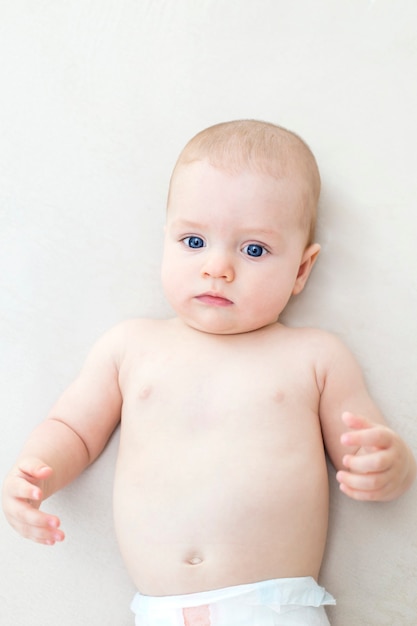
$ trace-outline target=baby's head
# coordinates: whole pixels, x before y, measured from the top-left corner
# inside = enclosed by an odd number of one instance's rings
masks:
[[[297,179],[303,199],[299,217],[300,225],[306,233],[306,245],[313,243],[316,220],[317,208],[320,191],[320,176],[315,157],[305,142],[296,134],[282,127],[266,122],[254,120],[238,120],[214,125],[198,133],[186,145],[180,154],[173,170],[168,197],[168,207],[175,177],[180,168],[198,161],[206,161],[214,167],[232,174],[237,174],[245,170],[280,180],[286,178]]]
[[[321,247],[312,243],[320,184],[318,169],[311,151],[301,139],[289,131],[271,124],[257,121],[236,121],[216,125],[201,132],[188,143],[180,155],[172,175],[169,194],[162,271],[162,280],[166,296],[179,318],[195,329],[217,334],[233,334],[252,331],[276,322],[291,296],[302,292]]]

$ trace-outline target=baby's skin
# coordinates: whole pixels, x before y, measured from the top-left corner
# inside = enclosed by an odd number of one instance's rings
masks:
[[[122,423],[114,486],[114,512],[116,532],[126,566],[137,589],[146,595],[184,594],[269,579],[305,576],[318,577],[325,546],[328,515],[328,480],[325,449],[336,469],[341,491],[354,500],[387,501],[400,496],[415,478],[415,462],[411,452],[400,436],[390,429],[368,393],[359,366],[347,348],[333,335],[315,329],[289,328],[276,321],[291,296],[302,291],[319,252],[318,244],[307,244],[304,231],[287,207],[300,203],[300,181],[296,176],[279,180],[246,171],[230,174],[202,160],[180,168],[173,185],[167,217],[162,278],[165,291],[177,317],[167,320],[133,320],[122,323],[105,334],[93,348],[80,374],[52,409],[46,421],[34,431],[4,483],[3,506],[8,520],[23,536],[48,545],[64,539],[59,517],[40,508],[42,501],[69,482],[100,455],[117,424]]]

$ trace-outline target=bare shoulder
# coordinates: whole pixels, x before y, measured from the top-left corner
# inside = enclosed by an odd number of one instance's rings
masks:
[[[123,321],[110,328],[100,337],[93,347],[92,353],[106,355],[117,362],[119,362],[129,350],[137,349],[141,347],[146,348],[151,343],[165,333],[170,324],[170,320],[161,320],[146,318],[136,318]]]
[[[164,324],[165,320],[156,320],[148,318],[130,318],[132,319],[125,320],[117,324],[104,333],[101,339],[106,342],[113,343],[123,342],[127,339],[139,338],[142,336],[146,337],[150,333],[156,332],[158,326]]]
[[[291,350],[308,362],[314,367],[316,378],[322,401],[322,407],[328,398],[332,398],[333,403],[336,397],[344,402],[345,407],[356,407],[353,410],[358,411],[357,406],[366,406],[365,398],[367,398],[366,386],[362,369],[354,354],[342,339],[336,335],[319,329],[307,328],[287,328],[285,332],[290,336]]]
[[[295,345],[299,345],[303,350],[312,351],[315,355],[323,357],[331,357],[339,352],[343,352],[348,350],[342,340],[334,334],[324,330],[310,327],[290,327],[277,324],[275,330],[277,338],[282,338]]]
[[[327,331],[315,328],[303,327],[299,328],[285,327],[276,330],[276,340],[281,341],[287,345],[287,350],[304,362],[308,361],[314,369],[319,386],[322,391],[326,380],[331,372],[336,371],[340,373],[344,370],[357,370],[358,366],[355,358],[350,350],[344,342],[336,335]]]

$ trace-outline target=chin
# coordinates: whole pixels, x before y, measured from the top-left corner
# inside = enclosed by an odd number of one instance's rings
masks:
[[[203,322],[192,319],[183,318],[183,321],[190,327],[204,333],[216,335],[232,335],[243,334],[258,330],[271,324],[271,322],[266,322],[258,325],[248,324],[228,324],[216,322],[208,323],[210,322]]]

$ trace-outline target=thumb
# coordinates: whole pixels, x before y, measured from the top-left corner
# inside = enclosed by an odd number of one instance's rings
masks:
[[[51,467],[44,463],[41,459],[34,457],[27,457],[20,460],[17,465],[19,471],[27,477],[38,479],[46,479],[51,475],[53,471]]]
[[[355,430],[359,430],[369,428],[374,424],[362,416],[353,413],[348,411],[342,413],[341,419],[348,428]]]
[[[380,439],[375,439],[375,424],[362,416],[347,411],[342,414],[342,420],[350,430],[350,431],[342,433],[340,440],[342,444],[347,447],[359,447],[363,453],[371,453],[376,451],[380,447],[379,442]]]

